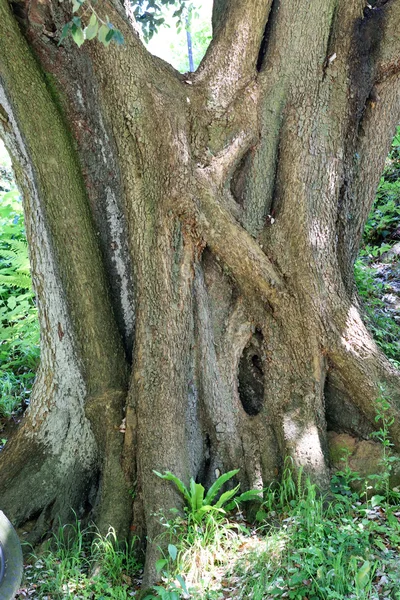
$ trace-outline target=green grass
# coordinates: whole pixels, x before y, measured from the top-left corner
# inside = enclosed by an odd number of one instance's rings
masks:
[[[236,597],[253,599],[286,597],[300,600],[306,597],[310,600],[323,599],[378,598],[378,572],[386,574],[379,593],[396,591],[400,582],[400,572],[397,552],[400,541],[400,525],[394,514],[400,509],[381,502],[378,507],[373,500],[365,502],[356,493],[349,496],[332,493],[330,498],[321,496],[311,481],[307,480],[298,490],[296,496],[285,507],[278,504],[272,524],[262,526],[259,532],[264,534],[263,545],[251,550],[238,560],[232,572],[238,577],[241,591]],[[400,594],[388,597],[399,598]]]
[[[169,545],[166,562],[161,569],[162,583],[148,598],[214,600],[225,598],[260,600],[278,598],[289,598],[297,600],[328,600],[400,598],[400,506],[377,494],[367,499],[364,494],[332,492],[323,497],[309,480],[297,477],[295,481],[288,468],[282,483],[266,491],[264,505],[254,526],[246,523],[241,512],[213,522],[206,520],[199,526],[181,519],[170,520],[168,527],[172,527],[177,546]],[[25,590],[35,590],[35,598],[53,600],[68,598],[99,600],[103,598],[128,599],[138,590],[134,579],[141,570],[131,547],[116,544],[113,531],[105,539],[89,530],[81,531],[79,523],[73,528],[61,528],[49,548],[32,557],[26,572]],[[338,490],[334,481],[333,489]]]
[[[165,589],[179,589],[178,573],[183,579],[192,599],[221,599],[225,597],[256,600],[282,598],[320,600],[369,599],[385,597],[396,599],[400,597],[400,564],[399,560],[400,534],[400,506],[390,504],[381,496],[375,495],[369,500],[355,493],[348,495],[331,492],[329,496],[322,496],[309,479],[294,481],[289,469],[282,483],[267,491],[264,508],[260,513],[258,525],[254,528],[239,526],[237,519],[217,524],[214,530],[214,539],[203,544],[204,528],[196,531],[189,544],[188,538],[183,536],[176,564],[172,565],[170,573],[164,573]]]
[[[141,566],[136,560],[132,545],[118,543],[112,527],[104,538],[93,528],[82,529],[79,521],[74,525],[60,527],[58,531],[39,554],[32,554],[25,570],[24,590],[28,593],[35,593],[34,598],[40,600],[59,600],[69,598],[84,600],[88,599],[99,600],[104,599],[125,600],[133,587],[133,578],[139,573]]]
[[[299,478],[295,481],[288,469],[283,482],[266,491],[264,506],[255,525],[246,523],[240,511],[226,519],[189,526],[182,518],[170,522],[178,546],[169,545],[170,553],[161,571],[163,582],[148,598],[214,600],[225,598],[260,600],[278,598],[289,598],[297,600],[337,600],[390,598],[396,600],[400,598],[400,505],[390,503],[382,496],[367,498],[352,491],[349,495],[335,492],[323,497],[308,479]],[[37,556],[33,555],[26,571],[25,590],[35,592],[34,597],[41,600],[82,599],[128,599],[135,595],[138,585],[134,578],[140,575],[140,566],[136,560],[132,547],[117,545],[113,531],[105,539],[89,530],[80,530],[79,522],[74,528],[61,528],[49,547]]]

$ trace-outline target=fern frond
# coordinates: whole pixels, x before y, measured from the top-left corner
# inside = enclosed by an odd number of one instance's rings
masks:
[[[3,285],[10,289],[10,287],[19,288],[25,290],[31,290],[32,285],[30,276],[25,273],[16,272],[12,272],[5,274],[3,269],[0,273],[0,285]]]

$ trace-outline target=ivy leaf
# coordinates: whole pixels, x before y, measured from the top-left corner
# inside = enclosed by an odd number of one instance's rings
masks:
[[[84,0],[73,0],[73,6],[72,8],[73,12],[77,12],[81,6],[84,2]]]
[[[75,25],[73,25],[71,29],[71,34],[74,41],[78,46],[79,47],[81,47],[85,40],[84,34],[82,28]]]
[[[98,31],[97,35],[98,39],[104,46],[108,46],[110,42],[108,39],[108,41],[106,40],[107,36],[110,31],[110,29],[105,25],[101,25],[101,26]]]
[[[92,13],[91,17],[90,18],[88,26],[94,26],[97,22],[97,17],[95,13]]]
[[[124,38],[122,33],[117,28],[114,32],[113,40],[119,45],[123,45],[124,43]]]
[[[89,21],[88,25],[85,29],[85,36],[87,40],[91,40],[95,38],[98,32],[99,26],[96,15],[93,13]]]
[[[68,35],[69,31],[71,27],[71,23],[69,22],[65,24],[62,30],[61,34],[58,44],[58,47]]]

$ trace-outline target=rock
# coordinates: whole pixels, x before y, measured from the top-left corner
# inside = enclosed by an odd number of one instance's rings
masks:
[[[382,300],[386,303],[394,305],[399,301],[399,299],[396,295],[392,294],[385,294],[382,298]]]
[[[330,430],[328,433],[329,456],[332,464],[337,471],[343,469],[346,458],[354,453],[355,447],[357,442],[355,438],[345,433],[339,434]]]
[[[392,294],[385,294],[382,298],[383,302],[387,305],[387,310],[389,310],[391,314],[392,313],[400,312],[400,297],[396,295]]]
[[[346,465],[346,461],[341,459],[347,457],[347,463],[353,472],[358,474],[361,480],[352,482],[351,485],[357,491],[364,489],[366,480],[371,487],[370,493],[374,493],[380,490],[375,488],[377,482],[373,480],[368,481],[369,476],[383,473],[384,467],[382,463],[383,455],[383,446],[378,442],[370,440],[360,440],[347,434],[332,432],[328,432],[329,453],[333,471],[343,471]],[[392,454],[398,458],[398,462],[391,463],[392,469],[390,480],[390,485],[392,488],[400,486],[400,455]]]
[[[400,242],[397,242],[391,249],[381,255],[380,260],[383,262],[389,262],[393,260],[398,258],[400,255]]]

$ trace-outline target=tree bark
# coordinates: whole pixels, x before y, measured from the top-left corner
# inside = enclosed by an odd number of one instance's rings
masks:
[[[41,364],[28,411],[19,430],[2,453],[0,465],[0,505],[18,524],[36,518],[32,541],[40,540],[57,516],[67,522],[72,508],[80,515],[90,510],[102,532],[112,525],[123,538],[133,526],[147,541],[145,582],[154,582],[161,514],[183,504],[173,487],[152,473],[168,469],[187,483],[191,476],[209,487],[219,473],[238,467],[241,487],[261,489],[279,475],[286,454],[325,488],[329,479],[327,430],[347,431],[364,438],[374,429],[374,401],[384,383],[392,401],[392,442],[400,448],[400,377],[377,348],[362,321],[354,289],[352,270],[362,233],[400,111],[399,36],[400,2],[392,0],[372,10],[357,0],[311,0],[301,4],[286,0],[245,0],[215,3],[213,40],[197,72],[184,77],[147,52],[117,4],[105,0],[104,11],[125,36],[123,47],[87,42],[79,50],[69,39],[58,46],[61,27],[70,17],[70,6],[53,1],[21,0],[11,5],[0,0],[0,132],[11,154],[24,201],[34,283],[41,325]]]

